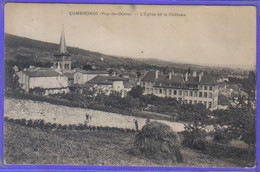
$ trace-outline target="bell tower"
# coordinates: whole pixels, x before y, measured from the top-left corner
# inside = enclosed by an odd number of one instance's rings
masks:
[[[62,28],[62,29],[60,41],[58,50],[54,55],[55,59],[54,57],[53,67],[56,69],[63,70],[61,71],[66,70],[71,70],[71,56],[68,52],[66,46],[65,35],[63,27]]]

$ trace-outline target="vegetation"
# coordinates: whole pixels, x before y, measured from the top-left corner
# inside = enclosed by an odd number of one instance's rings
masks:
[[[180,143],[180,139],[177,133],[172,130],[168,125],[155,121],[151,122],[148,122],[136,136],[133,151],[136,154],[141,153],[146,155],[150,158],[155,158],[155,159],[159,158],[170,159],[174,162],[183,162],[183,156],[180,150],[181,145]]]
[[[130,165],[137,166],[177,166],[216,167],[248,167],[252,166],[252,161],[250,161],[243,148],[238,148],[212,142],[207,142],[207,152],[194,151],[191,149],[185,147],[181,147],[181,151],[183,156],[184,162],[172,162],[171,160],[163,159],[153,160],[155,159],[150,159],[143,155],[133,155],[130,150],[134,143],[135,133],[116,132],[107,130],[108,131],[92,130],[54,130],[35,128],[29,128],[18,124],[5,121],[4,126],[4,150],[5,160],[7,164],[60,164],[83,165]]]

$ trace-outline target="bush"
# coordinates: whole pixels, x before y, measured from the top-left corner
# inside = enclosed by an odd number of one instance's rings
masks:
[[[67,130],[68,126],[66,125],[62,125],[62,130]]]
[[[49,122],[45,124],[44,129],[51,129],[52,127],[51,128],[52,124]]]
[[[151,122],[149,122],[143,126],[142,130],[136,135],[134,146],[136,153],[140,152],[144,153],[149,156],[147,157],[151,157],[158,158],[156,157],[170,158],[174,162],[183,162],[183,157],[180,148],[181,148],[180,139],[177,133],[172,130],[168,125],[155,121]]]
[[[27,127],[33,127],[33,123],[32,119],[31,119],[27,121]]]
[[[221,129],[217,128],[216,130],[215,128],[213,141],[220,143],[228,143],[232,138],[232,137],[228,135],[230,135],[228,131],[228,129]]]
[[[26,119],[21,119],[20,124],[20,125],[25,126],[26,126]]]
[[[53,129],[57,128],[57,124],[55,123],[51,125],[52,130]]]
[[[205,142],[205,137],[206,133],[204,131],[200,131],[200,132],[195,134],[191,132],[185,131],[181,133],[183,134],[183,140],[182,145],[193,149],[200,150],[204,150],[206,149]]]
[[[62,129],[62,125],[60,124],[58,124],[57,129]]]

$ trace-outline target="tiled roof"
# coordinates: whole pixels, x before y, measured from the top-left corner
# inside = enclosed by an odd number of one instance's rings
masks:
[[[216,85],[216,82],[211,75],[212,74],[206,73],[204,73],[202,77],[200,83],[199,80],[199,76],[197,75],[196,77],[190,76],[188,77],[188,81],[185,81],[185,75],[181,74],[174,74],[170,80],[168,74],[160,74],[160,71],[157,80],[155,77],[155,71],[150,71],[140,80],[143,82],[151,82],[168,83],[172,83],[183,84],[181,83],[189,84],[193,84],[210,85]]]
[[[77,71],[84,74],[108,74],[108,72],[104,71],[97,71],[93,70],[89,71],[83,70],[79,70],[81,71]]]
[[[113,84],[113,81],[126,81],[126,79],[112,76],[97,76],[87,82],[87,84],[96,84],[105,85],[109,85]]]
[[[199,83],[199,84],[206,85],[216,85],[216,81],[213,79],[212,75],[208,73],[204,73],[202,77],[200,82]]]
[[[53,70],[37,70],[35,71],[24,71],[24,73],[30,77],[53,77],[61,75],[57,72]]]
[[[198,84],[199,82],[199,77],[198,76],[194,77],[192,76],[188,76],[188,81],[184,82],[187,84]]]
[[[146,74],[145,75],[142,79],[141,81],[146,82],[155,82],[155,71],[150,71]]]

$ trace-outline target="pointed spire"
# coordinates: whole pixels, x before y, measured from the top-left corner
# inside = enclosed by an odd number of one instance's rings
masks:
[[[64,26],[63,24],[62,29],[60,41],[59,48],[57,53],[60,54],[68,54],[68,52],[66,48],[65,34],[64,31]]]

